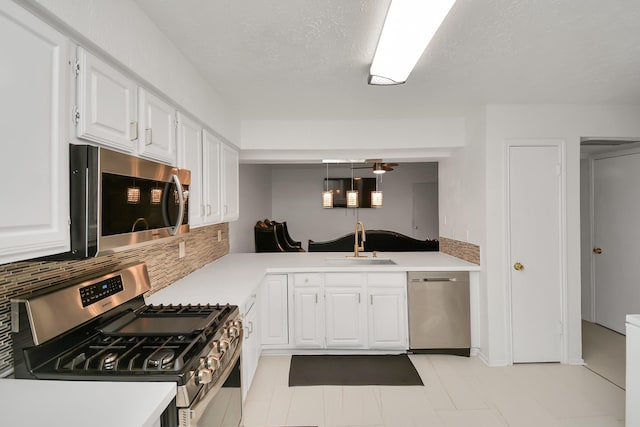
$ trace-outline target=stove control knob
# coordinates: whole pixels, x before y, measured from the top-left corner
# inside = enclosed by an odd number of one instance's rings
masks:
[[[229,347],[229,341],[225,340],[226,339],[222,339],[217,342],[217,351],[220,353],[224,353]]]
[[[221,356],[219,355],[213,356],[215,355],[209,355],[205,360],[205,364],[204,362],[205,367],[213,371],[217,370],[220,366],[220,360]]]
[[[233,339],[239,336],[239,328],[236,326],[232,326],[228,328],[228,337],[231,339]]]
[[[199,369],[197,372],[195,380],[197,385],[203,384],[207,384],[211,382],[213,378],[213,371],[210,369]]]

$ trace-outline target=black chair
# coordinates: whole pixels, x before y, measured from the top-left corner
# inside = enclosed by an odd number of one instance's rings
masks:
[[[266,219],[263,221],[258,221],[254,228],[255,243],[256,247],[256,252],[306,252],[301,246],[301,242],[294,241],[290,236],[286,227],[286,222],[282,223]]]

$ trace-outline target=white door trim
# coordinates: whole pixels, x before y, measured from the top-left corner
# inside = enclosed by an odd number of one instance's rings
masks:
[[[569,347],[568,307],[567,288],[568,281],[567,272],[566,197],[566,145],[564,140],[560,139],[528,138],[505,139],[503,156],[505,167],[504,171],[505,175],[504,185],[505,197],[504,213],[506,218],[505,225],[505,262],[503,272],[505,280],[505,293],[506,339],[508,364],[513,364],[513,341],[512,306],[511,302],[512,292],[510,277],[511,261],[511,237],[510,227],[511,223],[510,206],[510,177],[509,150],[512,147],[537,147],[550,146],[559,148],[560,180],[560,199],[559,203],[560,211],[560,242],[561,300],[561,319],[562,327],[561,350],[561,363],[568,363]]]
[[[602,153],[596,153],[592,154],[588,157],[589,161],[589,171],[590,199],[589,210],[590,232],[591,263],[590,266],[590,289],[591,315],[590,321],[596,322],[596,300],[595,296],[596,292],[595,269],[595,257],[592,249],[596,246],[595,237],[595,176],[594,172],[595,168],[595,161],[609,158],[626,156],[640,153],[640,147],[623,149],[615,149]]]

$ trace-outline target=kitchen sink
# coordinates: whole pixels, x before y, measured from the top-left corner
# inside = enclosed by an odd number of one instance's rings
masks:
[[[333,265],[353,266],[366,265],[398,265],[392,259],[384,258],[368,258],[370,257],[362,258],[345,257],[343,258],[326,258],[326,262]]]

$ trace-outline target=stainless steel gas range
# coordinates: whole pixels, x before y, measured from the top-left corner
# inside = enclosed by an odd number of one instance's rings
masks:
[[[176,383],[176,401],[166,409],[161,420],[161,426],[238,426],[241,417],[240,358],[243,331],[237,305],[145,305],[143,294],[151,289],[146,264],[138,263],[94,277],[82,279],[12,299],[12,330],[15,378],[59,380],[125,381],[155,381]]]

